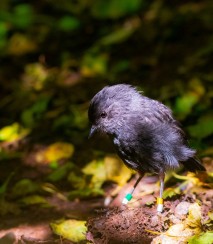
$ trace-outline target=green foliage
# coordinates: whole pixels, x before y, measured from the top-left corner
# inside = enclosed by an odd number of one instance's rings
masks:
[[[50,207],[50,206],[46,199],[43,197],[39,195],[30,195],[25,197],[24,196],[21,200],[20,198],[20,202],[24,205],[42,205],[44,207]]]
[[[19,181],[13,186],[11,194],[12,194],[12,197],[18,197],[23,196],[37,192],[39,189],[39,185],[36,183],[28,179],[23,179]]]
[[[7,38],[7,34],[8,28],[6,24],[7,23],[1,22],[0,23],[0,50],[4,48],[6,46]]]
[[[29,127],[33,127],[37,121],[41,118],[43,112],[44,113],[47,109],[47,108],[50,97],[40,97],[31,107],[27,109],[23,112],[21,118],[22,116],[22,121],[25,125]]]
[[[66,176],[68,171],[73,168],[73,164],[69,163],[68,163],[64,165],[56,168],[52,173],[48,175],[48,180],[52,181],[50,182],[55,182],[61,180]]]
[[[202,116],[198,119],[198,123],[195,125],[188,127],[188,130],[191,136],[195,137],[199,139],[202,139],[209,136],[213,134],[213,115],[209,113],[210,114],[207,114]]]
[[[7,104],[8,108],[5,113],[9,121],[20,122],[29,128],[42,127],[46,124],[50,125],[49,129],[55,133],[62,132],[62,136],[76,137],[76,130],[84,131],[81,138],[75,140],[78,144],[82,141],[88,129],[87,114],[87,104],[93,93],[93,86],[104,80],[108,83],[121,82],[135,83],[145,90],[146,94],[163,100],[171,106],[179,120],[188,127],[192,137],[200,139],[200,145],[206,144],[205,138],[209,137],[212,130],[210,124],[212,119],[208,116],[211,105],[212,95],[209,88],[213,78],[213,74],[210,68],[210,57],[213,49],[209,23],[212,17],[208,1],[204,1],[202,5],[198,3],[176,3],[175,7],[167,2],[134,0],[87,1],[83,0],[75,2],[63,0],[60,4],[56,1],[39,5],[32,3],[12,3],[6,1],[0,11],[0,56],[6,60],[0,73],[3,80],[7,82],[1,92],[3,97],[2,104]],[[93,83],[88,90],[84,85],[92,79]],[[82,84],[82,88],[75,93],[75,84]],[[181,38],[184,31],[188,31],[185,38]],[[9,97],[7,90],[12,93]],[[9,124],[3,122],[4,126]],[[51,10],[46,12],[46,8]]]
[[[63,31],[71,31],[76,29],[80,27],[79,26],[80,24],[78,19],[73,17],[67,16],[65,16],[61,18],[58,23],[58,28]]]
[[[32,6],[31,6],[28,4],[20,4],[16,6],[15,5],[13,15],[11,17],[13,16],[13,18],[10,18],[10,21],[12,21],[13,25],[18,28],[26,30],[24,29],[28,28],[32,23],[33,19],[34,15],[33,16]]]
[[[92,13],[95,17],[100,18],[118,18],[124,16],[128,14],[131,14],[135,12],[140,8],[142,1],[143,0],[131,0],[133,1],[125,0],[122,1],[116,0],[102,1],[96,0],[93,8],[92,9]]]
[[[163,193],[163,199],[171,198],[175,196],[180,195],[181,192],[179,188],[167,188]]]
[[[207,233],[203,233],[199,235],[194,236],[188,240],[188,243],[191,244],[211,244],[213,239],[213,232],[205,232]]]

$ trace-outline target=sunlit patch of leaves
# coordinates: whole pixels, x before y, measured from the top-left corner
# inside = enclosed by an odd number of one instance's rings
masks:
[[[199,234],[200,235],[196,235],[191,238],[188,240],[188,244],[212,244],[213,236],[213,232],[207,231],[207,232]]]
[[[195,243],[197,242],[193,242],[198,236],[202,236],[202,229],[201,212],[201,208],[199,204],[198,203],[194,203],[189,206],[188,214],[185,220],[184,220],[180,223],[172,225],[166,232],[162,234],[158,237],[154,239],[152,243],[154,244],[167,242],[170,243],[180,243],[180,241],[183,243],[188,243],[189,239],[191,242],[189,243]],[[205,232],[208,233],[206,236],[207,240],[211,240],[209,239],[211,235],[209,235],[210,232]]]
[[[13,124],[6,126],[0,129],[0,141],[8,142],[12,142],[16,140],[19,140],[23,138],[27,135],[29,134],[30,130],[22,127],[19,123],[13,123]]]
[[[39,163],[48,163],[48,164],[52,163],[57,162],[62,159],[66,159],[71,158],[74,152],[74,147],[72,144],[64,142],[57,142],[50,145],[43,150],[39,151],[36,155],[36,161]],[[57,169],[57,164],[56,167]]]
[[[76,243],[80,243],[82,241],[86,240],[86,232],[87,230],[86,225],[86,221],[70,219],[66,220],[58,220],[57,222],[51,223],[50,224],[51,227],[54,233],[61,236],[62,237]]]
[[[72,199],[77,198],[75,197],[83,198],[91,196],[103,195],[104,193],[102,186],[104,182],[108,181],[112,181],[116,183],[122,187],[131,177],[132,173],[117,157],[109,155],[104,158],[97,159],[92,161],[85,166],[81,171],[73,170],[69,173],[68,180],[72,186],[76,190],[69,192],[69,198]]]

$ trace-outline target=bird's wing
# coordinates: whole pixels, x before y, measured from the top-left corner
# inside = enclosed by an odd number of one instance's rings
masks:
[[[176,131],[179,135],[180,134],[184,142],[187,144],[187,141],[186,136],[184,132],[181,127],[181,125],[178,121],[173,118],[172,111],[166,106],[160,102],[147,98],[145,98],[145,100],[148,99],[149,101],[150,102],[145,101],[143,106],[145,111],[144,114],[144,120],[145,118],[146,122],[149,122],[155,126],[158,126],[160,122],[160,124],[168,124],[172,126],[175,132]]]

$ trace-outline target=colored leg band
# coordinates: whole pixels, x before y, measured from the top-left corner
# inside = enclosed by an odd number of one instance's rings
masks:
[[[163,210],[163,198],[157,198],[157,210],[158,212],[162,212]]]
[[[158,197],[157,200],[157,204],[163,204],[163,198]]]
[[[126,195],[122,202],[122,204],[127,204],[132,198],[132,193],[131,195],[130,193]]]

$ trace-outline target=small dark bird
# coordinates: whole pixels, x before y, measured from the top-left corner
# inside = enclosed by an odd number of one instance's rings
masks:
[[[195,157],[195,150],[189,148],[185,135],[178,123],[173,117],[170,109],[161,103],[157,101],[144,96],[132,86],[125,84],[117,84],[119,85],[108,86],[104,88],[95,95],[91,101],[88,113],[89,119],[92,125],[90,133],[90,137],[97,132],[104,133],[108,135],[112,140],[117,152],[120,157],[128,167],[138,172],[140,176],[130,194],[127,194],[123,201],[124,205],[130,200],[133,192],[139,182],[145,173],[158,173],[160,181],[160,196],[157,201],[158,204],[157,211],[162,213],[163,207],[163,194],[165,171],[177,168],[182,164],[188,171],[205,171],[204,167]]]

